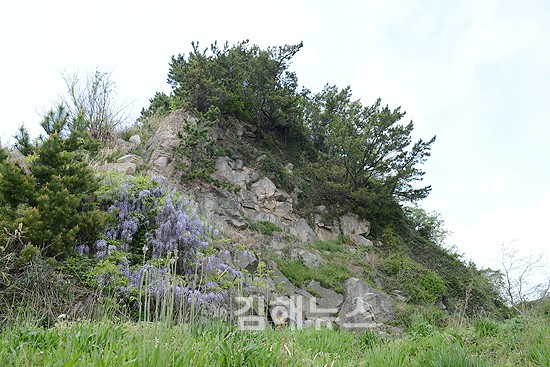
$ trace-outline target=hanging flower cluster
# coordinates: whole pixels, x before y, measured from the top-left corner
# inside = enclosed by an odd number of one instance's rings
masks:
[[[158,178],[149,179],[144,177],[134,178],[127,178],[121,182],[120,178],[107,177],[106,182],[106,187],[100,198],[103,206],[112,216],[112,220],[108,223],[103,232],[103,239],[96,242],[92,249],[82,246],[76,249],[82,254],[91,253],[100,258],[105,256],[115,250],[139,254],[145,249],[146,258],[162,258],[172,251],[177,250],[182,259],[191,260],[198,249],[208,246],[209,241],[213,234],[211,226],[201,219],[190,205],[189,201],[166,188],[162,179]]]
[[[174,191],[168,190],[162,179],[142,177],[128,177],[108,176],[104,182],[104,189],[99,194],[100,202],[104,209],[110,213],[112,218],[103,231],[103,238],[90,247],[77,247],[80,253],[100,258],[101,269],[96,270],[95,274],[100,287],[108,287],[127,296],[144,291],[156,299],[163,298],[169,293],[177,306],[183,304],[201,308],[204,305],[218,305],[229,297],[230,283],[243,278],[243,274],[229,266],[222,260],[223,256],[217,256],[207,249],[211,238],[217,235],[210,225],[200,218],[189,202]],[[196,256],[203,252],[210,252],[208,256]]]

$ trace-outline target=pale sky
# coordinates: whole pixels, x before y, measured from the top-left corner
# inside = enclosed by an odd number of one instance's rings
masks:
[[[525,253],[545,251],[549,246],[550,171],[548,161],[550,157],[550,2],[543,0],[525,2],[484,0],[458,1],[212,1],[22,0],[0,4],[0,105],[2,112],[0,127],[2,142],[6,144],[22,122],[36,135],[41,131],[38,125],[41,113],[52,107],[63,89],[62,72],[86,74],[98,68],[112,72],[120,100],[132,103],[135,118],[156,91],[170,92],[166,80],[171,55],[190,52],[190,41],[198,41],[207,47],[213,41],[234,43],[247,38],[263,47],[304,42],[304,47],[295,57],[292,69],[297,72],[301,84],[316,92],[327,83],[352,87],[355,97],[370,105],[379,97],[392,108],[400,106],[415,123],[415,137],[438,137],[425,168],[425,183],[433,186],[431,196],[420,204],[427,210],[441,213],[453,235],[447,242],[482,267],[498,267],[500,245],[510,243]]]

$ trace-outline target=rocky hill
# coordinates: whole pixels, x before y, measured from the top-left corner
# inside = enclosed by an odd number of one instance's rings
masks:
[[[215,170],[211,177],[229,183],[228,189],[199,180],[187,181],[179,168],[174,151],[179,141],[179,134],[183,125],[196,123],[196,116],[181,108],[160,121],[156,130],[145,142],[135,136],[127,142],[118,140],[118,149],[125,153],[135,150],[140,143],[144,148],[144,162],[136,155],[130,154],[118,159],[117,163],[106,164],[105,169],[131,174],[137,169],[150,176],[163,176],[176,189],[191,198],[197,211],[220,232],[219,238],[226,239],[219,247],[218,258],[238,270],[245,269],[252,274],[256,273],[260,260],[268,264],[269,276],[266,289],[259,289],[252,286],[246,290],[250,296],[261,296],[267,307],[265,313],[259,312],[267,322],[274,317],[270,310],[275,312],[283,307],[293,323],[304,326],[323,325],[331,327],[335,324],[347,329],[388,328],[388,323],[395,319],[395,309],[409,300],[405,290],[389,288],[381,274],[376,271],[379,254],[385,246],[381,240],[371,236],[369,222],[355,213],[349,212],[335,216],[331,208],[324,205],[315,207],[315,213],[308,218],[301,217],[294,209],[303,194],[297,187],[291,193],[279,187],[269,178],[261,174],[257,167],[265,155],[257,156],[249,166],[240,159],[221,156],[215,157]],[[218,141],[241,139],[250,132],[245,123],[235,121],[229,130],[212,131]],[[287,162],[284,169],[292,174],[293,162]],[[447,307],[438,299],[438,306],[444,311]]]

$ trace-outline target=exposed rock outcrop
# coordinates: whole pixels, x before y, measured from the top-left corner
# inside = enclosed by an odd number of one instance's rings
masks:
[[[234,243],[244,243],[250,249],[270,248],[278,255],[298,259],[309,268],[322,267],[324,259],[306,245],[318,241],[336,240],[342,235],[347,236],[359,246],[374,246],[367,237],[370,232],[370,223],[352,212],[338,217],[327,215],[327,207],[319,206],[309,222],[294,211],[301,193],[297,187],[290,193],[278,187],[271,179],[263,176],[255,169],[242,160],[226,156],[216,157],[215,162],[216,170],[211,177],[226,181],[239,190],[220,188],[204,183],[197,183],[192,187],[182,185],[180,178],[182,173],[175,170],[174,148],[178,143],[178,132],[184,122],[194,123],[195,117],[187,111],[179,110],[174,112],[161,122],[157,131],[146,144],[149,154],[149,175],[163,175],[181,191],[191,196],[197,211]],[[320,282],[312,281],[299,287],[290,281],[271,263],[272,274],[265,282],[264,290],[251,285],[249,292],[264,297],[270,311],[296,311],[291,321],[296,325],[308,326],[331,325],[336,321],[342,328],[357,329],[373,327],[393,319],[391,298],[373,289],[360,279],[352,278],[346,281],[343,295],[321,286]],[[239,248],[231,248],[218,253],[219,260],[238,269],[247,269],[252,275],[258,265],[258,258],[251,250]],[[251,126],[238,125],[229,130],[214,129],[213,137],[224,140],[239,139],[248,133],[254,134]],[[281,231],[269,236],[252,231],[254,222],[268,221],[279,227]],[[138,159],[124,158],[123,164],[140,164]],[[260,156],[248,164],[257,165],[265,156]],[[289,162],[284,169],[290,173],[295,167]]]
[[[338,323],[342,328],[354,330],[369,328],[375,328],[379,325],[390,321],[394,319],[393,308],[392,309],[393,301],[390,296],[375,290],[362,280],[355,278],[349,278],[344,285],[344,301],[341,307],[338,318]]]

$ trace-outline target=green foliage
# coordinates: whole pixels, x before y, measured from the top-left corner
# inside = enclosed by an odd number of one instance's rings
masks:
[[[441,310],[433,305],[415,305],[408,303],[403,303],[397,305],[394,309],[396,316],[396,324],[404,327],[408,329],[412,327],[415,324],[429,324],[431,329],[434,329],[446,326],[448,322],[448,316]]]
[[[0,366],[21,366],[79,365],[88,366],[134,365],[145,366],[193,366],[197,367],[216,366],[279,366],[285,358],[288,366],[377,366],[381,367],[392,366],[416,367],[435,366],[481,367],[488,366],[510,367],[517,366],[534,367],[550,365],[550,330],[548,316],[527,314],[521,319],[514,319],[494,324],[500,331],[479,337],[474,325],[439,327],[425,319],[415,319],[410,330],[402,335],[381,336],[372,331],[361,333],[324,329],[284,330],[285,339],[280,331],[270,328],[254,332],[238,330],[235,326],[219,322],[197,323],[174,326],[161,322],[129,323],[112,321],[108,319],[99,322],[77,321],[60,319],[50,328],[19,322],[0,329]]]
[[[435,272],[425,268],[414,261],[402,253],[394,252],[387,257],[382,264],[382,268],[386,274],[390,276],[392,285],[398,289],[406,291],[411,302],[422,304],[432,304],[442,296],[446,289],[445,281]]]
[[[313,246],[317,249],[322,251],[335,252],[343,252],[344,250],[342,244],[343,246],[343,240],[341,237],[340,239],[327,241],[318,241],[313,244]]]
[[[420,236],[430,241],[439,246],[443,246],[446,238],[450,235],[450,231],[445,228],[445,223],[440,214],[434,212],[428,213],[423,209],[419,207],[405,207],[404,211],[407,217],[411,222],[411,226],[417,231]]]
[[[170,113],[173,109],[173,101],[171,97],[162,92],[157,92],[154,97],[149,100],[150,104],[148,109],[142,108],[140,119],[138,120],[143,121],[154,116],[164,117]]]
[[[281,273],[297,286],[303,286],[306,281],[313,280],[319,281],[323,287],[332,289],[339,293],[343,293],[343,285],[346,280],[354,276],[346,266],[333,262],[326,263],[316,267],[308,267],[299,260],[290,260],[290,261],[281,259],[277,261],[277,266]]]
[[[490,366],[490,364],[485,363],[479,358],[469,355],[467,350],[465,348],[458,346],[453,346],[447,350],[439,350],[431,355],[431,362],[428,366],[437,367],[477,367]]]
[[[91,170],[76,151],[79,147],[78,142],[70,132],[67,138],[63,138],[68,124],[68,115],[60,108],[49,113],[41,124],[47,134],[35,148],[27,168],[23,168],[17,163],[7,160],[0,165],[0,194],[2,215],[0,221],[0,227],[12,229],[22,222],[24,231],[22,237],[25,243],[30,243],[40,249],[45,256],[56,256],[64,257],[72,253],[77,245],[92,242],[96,239],[104,221],[104,215],[96,208],[95,191],[98,187],[98,181]]]
[[[19,152],[25,156],[28,156],[34,153],[34,146],[30,140],[30,136],[27,129],[22,125],[14,137],[16,141],[15,143],[15,147]]]
[[[30,244],[26,244],[21,250],[19,254],[19,256],[21,260],[24,264],[30,263],[36,260],[40,257],[40,250],[36,247]]]
[[[282,232],[281,228],[275,224],[269,221],[255,221],[249,218],[243,218],[246,220],[249,225],[250,225],[251,229],[264,235],[271,236],[272,236],[274,232]]]
[[[227,43],[221,49],[216,42],[202,52],[198,43],[192,43],[193,51],[187,56],[181,54],[172,57],[168,79],[173,89],[175,97],[181,100],[183,104],[205,113],[211,106],[217,107],[222,114],[232,116],[245,121],[254,123],[261,127],[270,126],[286,127],[295,123],[298,112],[296,105],[297,97],[296,93],[297,83],[296,75],[288,70],[291,58],[300,50],[302,44],[268,48],[264,50],[256,45],[249,45],[249,41],[242,41],[230,47]]]
[[[494,337],[498,334],[499,328],[499,324],[495,321],[488,318],[482,318],[484,319],[479,319],[474,322],[474,329],[478,338],[489,337]]]
[[[314,146],[330,161],[345,171],[337,182],[348,185],[353,192],[362,187],[375,190],[380,188],[400,200],[414,201],[426,197],[430,190],[430,186],[414,190],[412,183],[422,179],[424,172],[416,166],[423,163],[430,154],[431,144],[435,141],[435,137],[426,142],[421,139],[411,146],[412,121],[405,126],[398,123],[404,116],[399,107],[392,111],[387,106],[382,108],[378,99],[372,106],[364,107],[359,100],[351,101],[351,89],[348,87],[341,90],[334,86],[326,86],[322,92],[309,98],[305,111],[305,124],[308,128],[312,137]]]
[[[215,139],[211,135],[211,131],[213,127],[217,125],[220,118],[220,110],[216,107],[211,107],[204,113],[199,113],[195,121],[186,121],[182,126],[179,136],[179,144],[175,147],[175,152],[181,166],[186,172],[185,178],[188,180],[199,179],[219,187],[223,187],[236,192],[238,188],[225,180],[215,179],[210,176],[216,169],[214,161],[215,157],[223,154],[224,150],[217,146]]]

